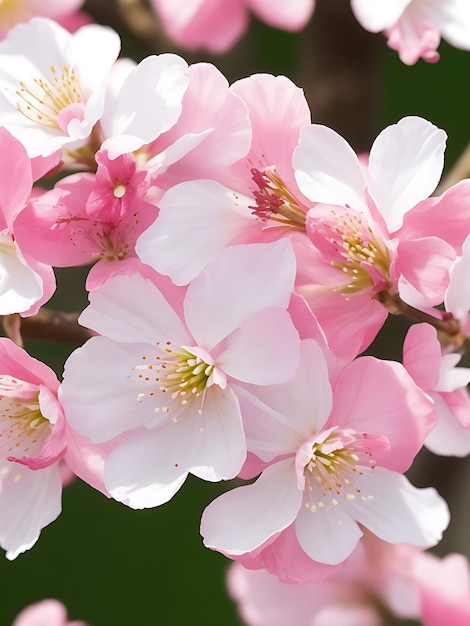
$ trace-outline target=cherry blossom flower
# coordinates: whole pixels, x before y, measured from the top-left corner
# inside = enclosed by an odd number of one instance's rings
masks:
[[[299,187],[313,204],[307,215],[306,231],[317,251],[317,259],[297,281],[297,290],[307,298],[332,344],[336,335],[344,333],[345,315],[353,314],[359,319],[372,319],[364,338],[370,339],[372,327],[377,333],[387,314],[387,310],[378,311],[378,301],[392,311],[397,297],[415,307],[426,310],[442,302],[449,280],[449,270],[461,247],[467,231],[469,182],[464,180],[439,197],[427,198],[437,185],[442,169],[446,135],[423,118],[407,117],[382,131],[373,144],[366,173],[349,145],[331,129],[316,124],[302,129],[299,145],[294,154],[293,162]],[[360,349],[367,347],[364,341]]]
[[[315,6],[315,0],[295,0],[288,5],[282,0],[218,0],[211,2],[204,0],[152,0],[152,6],[170,37],[180,46],[189,50],[203,47],[213,53],[221,53],[227,51],[241,36],[248,26],[248,10],[253,11],[258,17],[272,26],[290,31],[302,29],[310,18]]]
[[[236,381],[265,385],[287,380],[293,375],[298,363],[298,335],[287,311],[295,274],[295,260],[289,241],[232,247],[222,252],[214,263],[208,265],[186,290],[176,288],[156,275],[153,282],[138,275],[112,277],[90,294],[90,305],[81,315],[80,322],[103,336],[93,338],[69,357],[65,367],[61,396],[67,419],[73,429],[99,443],[111,441],[115,448],[105,460],[104,481],[112,496],[134,508],[157,506],[169,500],[180,487],[189,472],[209,481],[234,478],[245,460],[246,450],[238,399],[232,388]]]
[[[470,10],[466,0],[413,0],[391,0],[385,3],[378,3],[374,0],[351,0],[351,6],[358,20],[364,28],[372,32],[385,31],[389,47],[398,51],[401,61],[408,65],[413,65],[421,58],[432,63],[437,62],[440,58],[437,50],[442,35],[450,44],[458,48],[470,50]]]
[[[222,495],[207,507],[202,517],[201,532],[206,546],[220,551],[254,569],[264,567],[291,582],[322,581],[350,556],[362,534],[359,524],[390,544],[406,542],[419,547],[435,545],[450,518],[444,502],[433,489],[418,490],[412,486],[402,474],[409,467],[435,420],[432,403],[399,364],[366,357],[359,358],[340,370],[332,389],[323,352],[314,341],[302,341],[301,364],[292,381],[281,385],[238,391],[244,416],[248,449],[269,464],[255,483],[237,488]],[[320,567],[315,579],[306,571],[307,578],[294,580],[301,570],[295,572],[292,563],[298,550],[275,551],[285,532],[295,533],[301,551]],[[269,554],[263,560],[263,550]]]
[[[40,16],[52,19],[64,25],[66,23],[71,25],[77,20],[84,20],[83,13],[77,13],[80,8],[84,3],[84,0],[22,0],[19,2],[16,0],[10,1],[8,0],[0,5],[0,35],[4,35],[14,26],[19,23],[28,22],[33,16]]]
[[[67,617],[67,610],[63,604],[56,600],[48,599],[26,607],[16,618],[12,626],[87,626],[83,621],[69,621]]]
[[[29,236],[23,247],[16,239],[13,223],[16,215],[22,210],[30,198],[33,182],[33,166],[22,145],[5,128],[0,128],[0,315],[20,313],[24,316],[35,314],[41,305],[51,297],[55,289],[55,278],[51,267],[35,259],[28,249]]]
[[[134,245],[137,238],[156,218],[158,210],[154,205],[144,200],[149,184],[144,170],[137,168],[136,161],[131,153],[118,156],[112,160],[104,149],[95,154],[98,165],[96,175],[89,173],[79,173],[65,177],[51,190],[32,200],[13,222],[18,243],[25,246],[34,258],[57,267],[68,267],[100,260],[92,269],[87,280],[87,288],[92,289],[118,270],[121,261],[135,259]]]
[[[247,107],[252,128],[251,147],[246,155],[230,164],[224,161],[223,168],[217,167],[211,157],[212,173],[197,181],[192,167],[187,169],[187,177],[195,180],[178,181],[173,174],[174,186],[170,187],[158,203],[160,211],[158,220],[139,237],[136,247],[138,257],[159,272],[170,276],[177,285],[187,284],[210,261],[223,249],[232,244],[268,240],[293,233],[296,223],[303,227],[308,206],[303,205],[306,200],[298,190],[292,166],[292,155],[299,139],[300,128],[310,123],[310,111],[302,91],[285,77],[258,74],[234,83],[230,89]],[[266,203],[274,197],[286,210],[280,211],[275,220],[265,220]],[[191,236],[197,228],[198,237]],[[214,154],[226,153],[218,149]]]
[[[470,381],[470,368],[456,367],[462,357],[458,353],[446,353],[441,356],[441,350],[436,330],[428,324],[416,324],[411,327],[405,339],[403,349],[403,363],[410,374],[418,385],[428,393],[433,400],[437,416],[437,423],[425,440],[424,445],[433,452],[440,455],[467,456],[470,452],[470,399],[467,386]]]
[[[62,147],[78,148],[84,145],[103,110],[106,81],[112,64],[119,53],[120,43],[118,35],[109,28],[96,25],[87,25],[72,34],[51,20],[38,17],[25,24],[21,24],[12,29],[0,44],[0,123],[22,142],[31,158],[38,155],[48,156]]]
[[[29,548],[37,541],[41,529],[55,519],[60,514],[62,482],[59,460],[64,456],[66,445],[66,427],[61,407],[57,399],[59,383],[54,373],[44,364],[34,359],[8,339],[0,338],[0,404],[1,408],[0,429],[0,544],[7,552],[7,558],[12,559]]]

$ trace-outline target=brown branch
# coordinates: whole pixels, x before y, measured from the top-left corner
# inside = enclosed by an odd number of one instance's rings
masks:
[[[67,313],[60,311],[55,311],[42,307],[36,315],[29,317],[23,318],[18,314],[8,315],[3,317],[3,325],[6,335],[18,345],[22,347],[23,339],[31,339],[71,344],[75,346],[80,346],[94,334],[91,331],[79,325],[78,320],[79,313]]]

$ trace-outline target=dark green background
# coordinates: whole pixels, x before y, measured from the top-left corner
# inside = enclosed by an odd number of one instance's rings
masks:
[[[203,548],[198,529],[202,509],[224,488],[190,478],[171,502],[157,510],[133,511],[106,498],[78,480],[64,491],[63,512],[57,521],[44,530],[37,545],[14,562],[0,561],[1,589],[0,626],[8,626],[25,605],[49,597],[60,599],[67,605],[71,619],[83,619],[91,626],[146,626],[161,625],[228,626],[240,624],[234,607],[225,590],[224,577],[228,562],[221,556]],[[378,97],[374,134],[407,114],[422,115],[447,131],[449,135],[448,163],[453,163],[468,142],[468,117],[470,109],[470,92],[468,85],[470,54],[441,45],[441,63],[433,66],[420,62],[413,69],[402,65],[395,53],[388,50],[378,34],[378,69],[375,84],[370,86]],[[299,67],[309,33],[298,36],[274,31],[258,23],[253,23],[251,31],[228,57],[212,60],[232,81],[257,71],[288,74],[299,82]],[[86,305],[82,269],[59,272],[59,290],[53,301],[54,306],[72,311]],[[426,485],[441,480],[444,491],[449,472],[463,476],[465,461],[430,460],[429,454],[415,472],[416,483]],[[401,339],[405,326],[401,323],[389,325],[376,346],[377,355],[401,358]],[[443,545],[446,550],[468,551],[468,544],[462,541],[469,523],[467,508],[462,506],[452,511],[458,518]],[[30,341],[27,347],[32,354],[54,366],[59,374],[68,350]],[[89,4],[99,19],[116,23],[114,3],[105,0]],[[126,35],[124,50],[138,59],[150,52]],[[309,101],[313,111],[315,122],[315,102]],[[455,508],[461,501],[455,492]]]

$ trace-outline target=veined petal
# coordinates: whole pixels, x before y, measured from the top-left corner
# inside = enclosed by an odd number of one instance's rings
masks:
[[[301,503],[302,494],[297,488],[292,458],[274,464],[267,468],[256,482],[250,485],[237,488],[222,495],[212,502],[204,511],[201,522],[201,532],[206,546],[223,552],[230,555],[238,555],[253,551],[267,540],[288,526],[295,519]]]
[[[293,289],[296,267],[295,256],[289,240],[284,239],[271,243],[233,246],[222,251],[189,285],[184,304],[186,323],[196,341],[210,350],[248,319],[266,307],[277,306],[287,307]]]
[[[420,117],[405,117],[396,124],[388,127],[381,132],[371,148],[369,162],[369,192],[386,222],[389,232],[393,233],[401,227],[404,215],[420,201],[429,196],[437,186],[443,169],[447,133]]]

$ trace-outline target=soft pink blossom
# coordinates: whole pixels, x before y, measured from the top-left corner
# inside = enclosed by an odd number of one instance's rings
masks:
[[[156,506],[169,500],[180,487],[189,472],[210,481],[232,478],[240,471],[246,452],[238,396],[232,389],[236,381],[264,385],[286,380],[294,373],[298,362],[298,336],[287,311],[295,274],[295,259],[288,241],[265,245],[232,247],[222,252],[214,263],[208,265],[187,289],[176,288],[167,280],[155,275],[153,282],[138,275],[113,277],[90,294],[90,305],[80,317],[80,322],[100,333],[71,355],[66,363],[61,395],[68,421],[74,429],[98,443],[114,442],[115,448],[105,460],[104,481],[113,497],[135,508]]]
[[[440,57],[437,49],[440,43],[441,36],[456,48],[470,49],[470,8],[466,0],[389,0],[385,2],[378,2],[374,0],[351,0],[351,6],[358,20],[365,29],[374,32],[384,31],[388,39],[388,45],[393,49],[397,50],[403,63],[413,65],[421,58],[432,63],[437,62]]]
[[[83,14],[78,12],[85,0],[14,0],[3,2],[0,8],[0,36],[4,35],[13,27],[17,24],[27,22],[34,16],[40,16],[49,18],[55,20],[63,25],[68,24],[72,25],[76,20],[83,20]]]
[[[301,365],[292,381],[281,385],[238,391],[243,412],[248,449],[269,464],[255,483],[229,491],[210,504],[202,515],[201,530],[205,544],[247,564],[247,557],[254,557],[250,567],[267,567],[262,557],[264,548],[270,552],[271,569],[282,578],[284,571],[292,569],[291,556],[276,560],[276,545],[288,529],[293,529],[301,548],[312,560],[329,567],[342,564],[352,552],[362,534],[359,524],[384,540],[393,543],[407,542],[420,547],[435,545],[449,520],[447,506],[433,489],[418,490],[411,486],[402,474],[409,467],[435,420],[432,404],[400,364],[363,357],[345,366],[335,377],[334,386],[330,386],[328,369],[323,352],[312,339],[302,342]]]
[[[274,27],[290,31],[300,30],[308,22],[315,6],[315,0],[295,0],[287,4],[282,0],[217,0],[210,2],[206,0],[152,0],[152,6],[170,37],[181,47],[190,50],[204,48],[213,53],[221,53],[227,51],[241,36],[248,26],[248,19],[250,10],[260,19]]]
[[[0,128],[0,315],[20,313],[24,316],[35,314],[38,310],[52,295],[55,289],[55,278],[51,267],[37,260],[29,249],[30,236],[23,246],[17,240],[13,223],[16,215],[23,210],[31,196],[33,181],[33,166],[22,144],[17,140],[4,128]],[[36,163],[38,170],[42,169],[41,163]]]
[[[470,399],[467,386],[470,381],[470,369],[465,367],[456,367],[461,358],[461,354],[453,353],[442,354],[436,331],[433,327],[427,324],[416,324],[411,327],[405,339],[403,349],[403,362],[408,371],[418,385],[430,395],[434,402],[437,419],[436,424],[425,440],[424,445],[435,454],[459,456],[467,456],[470,452]]]
[[[88,24],[72,34],[51,20],[38,17],[25,24],[14,27],[0,44],[0,83],[2,94],[0,102],[0,123],[22,142],[31,158],[38,155],[47,156],[66,146],[69,150],[81,147],[86,143],[95,124],[103,112],[106,81],[111,67],[119,52],[120,42],[117,33],[106,27]]]

